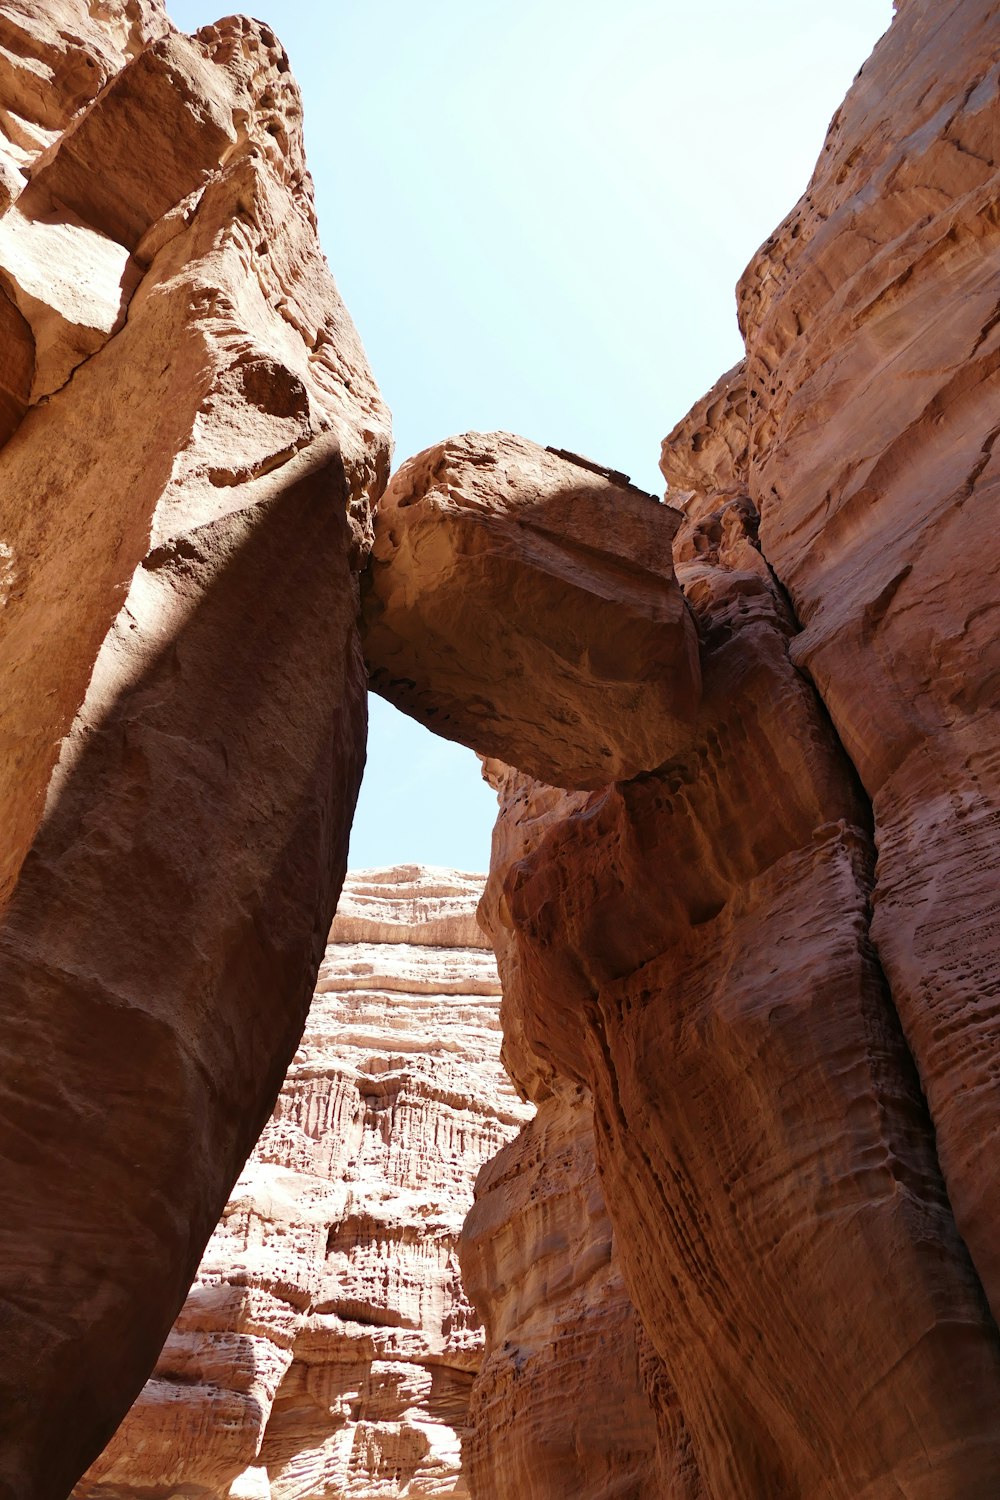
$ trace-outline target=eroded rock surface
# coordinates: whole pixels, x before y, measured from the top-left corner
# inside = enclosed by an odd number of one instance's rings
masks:
[[[167,32],[169,23],[161,0],[5,0],[0,13],[0,94],[3,110],[3,128],[0,132],[0,212],[21,193],[36,163],[57,148],[66,132],[110,81],[153,40]]]
[[[301,1031],[344,867],[365,736],[365,675],[355,625],[369,509],[387,474],[388,419],[320,249],[302,149],[300,100],[283,51],[267,26],[234,17],[183,38],[154,3],[42,4],[0,3],[0,118],[7,141],[0,243],[4,351],[0,373],[0,591],[5,621],[0,646],[0,823],[0,979],[5,1001],[0,1032],[0,1156],[5,1206],[0,1233],[0,1495],[60,1499],[109,1437],[148,1375],[238,1171],[267,1116]]]
[[[661,1426],[661,1464],[683,1496],[891,1496],[986,1492],[1000,1469],[1000,1342],[948,1205],[916,1076],[866,932],[873,853],[863,800],[817,700],[788,657],[793,626],[755,545],[750,504],[733,498],[689,525],[678,552],[678,571],[701,628],[704,695],[695,748],[665,771],[573,800],[516,779],[506,785],[500,822],[538,823],[529,851],[508,869],[496,909],[516,948],[514,984],[505,984],[505,1007],[519,1007],[515,1031],[560,1076],[592,1092],[597,1160],[628,1290],[660,1364],[650,1387]]]
[[[628,484],[627,478],[506,433],[456,437],[410,460],[396,473],[377,511],[375,544],[365,603],[365,649],[374,689],[436,731],[562,787],[593,787],[658,766],[687,741],[698,698],[699,678],[694,627],[673,578],[669,546],[679,518],[668,508]]]
[[[1000,1160],[984,1146],[1000,1121],[1000,938],[997,861],[1000,832],[1000,662],[995,509],[1000,491],[1000,326],[997,319],[1000,235],[997,213],[1000,62],[1000,7],[988,0],[909,0],[863,70],[833,123],[808,192],[753,261],[740,286],[740,315],[746,338],[751,491],[761,515],[761,540],[802,626],[793,658],[813,679],[873,804],[879,853],[873,932],[928,1100],[952,1205],[994,1309],[1000,1316]]]
[[[495,945],[503,984],[504,1058],[521,1092],[538,1106],[535,1116],[478,1174],[474,1206],[465,1222],[460,1249],[465,1287],[486,1327],[486,1357],[474,1385],[465,1461],[474,1500],[555,1500],[571,1494],[577,1500],[609,1500],[613,1495],[650,1500],[672,1493],[661,1471],[657,1426],[645,1388],[651,1358],[626,1289],[595,1162],[592,1101],[586,1088],[565,1081],[529,1049],[524,1034],[516,947],[497,910],[509,866],[529,852],[545,820],[537,801],[531,818],[514,816],[511,803],[496,832],[490,880],[479,913]],[[494,762],[488,767],[494,783],[512,795],[518,777]],[[542,791],[541,796],[563,812],[564,794]]]
[[[504,782],[501,824],[528,842],[510,863],[503,831],[494,857],[495,913],[513,956],[505,971],[506,1050],[593,1096],[596,1156],[625,1281],[658,1363],[646,1367],[668,1492],[693,1500],[754,1496],[866,1500],[992,1493],[1000,1480],[997,1164],[988,1146],[1000,1117],[996,1038],[998,777],[995,546],[987,511],[996,487],[997,275],[996,146],[1000,104],[1000,8],[989,0],[907,1],[837,115],[807,195],[756,257],[739,288],[747,355],[670,435],[663,454],[670,496],[688,515],[675,543],[676,574],[699,627],[703,693],[688,741],[678,738],[669,759],[604,789],[567,795],[519,776]],[[451,685],[413,671],[396,699],[426,720],[459,718]],[[495,754],[490,705],[477,737],[479,645],[468,626],[457,643],[465,650],[468,740]],[[398,565],[407,600],[434,588],[440,562],[431,549]],[[407,527],[391,518],[375,594],[389,598]],[[505,758],[530,771],[535,734],[514,724]],[[559,766],[564,724],[548,715],[546,755]],[[506,475],[493,476],[497,514],[506,510]],[[603,504],[608,551],[614,548],[615,507]],[[558,773],[555,786],[596,786]]]
[[[313,1494],[373,1500],[406,1495],[469,1496],[460,1451],[473,1377],[482,1357],[482,1334],[461,1283],[457,1241],[478,1168],[511,1138],[530,1112],[516,1096],[499,1063],[499,985],[495,961],[474,918],[483,878],[412,866],[349,876],[324,959],[308,1025],[274,1113],[235,1189],[151,1380],[111,1445],[76,1491],[77,1500],[116,1500],[179,1489],[187,1496],[288,1499]]]

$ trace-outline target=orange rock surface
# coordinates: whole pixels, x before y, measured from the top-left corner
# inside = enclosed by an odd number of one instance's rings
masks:
[[[627,1293],[594,1158],[592,1102],[586,1090],[569,1086],[547,1093],[534,1119],[479,1173],[475,1204],[463,1228],[461,1259],[465,1287],[486,1327],[487,1355],[474,1384],[464,1459],[471,1493],[475,1500],[550,1500],[569,1494],[576,1500],[603,1500],[617,1494],[652,1500],[669,1493],[658,1470],[658,1431],[640,1371],[641,1328]]]
[[[700,688],[694,627],[673,578],[669,546],[679,520],[674,512],[628,484],[627,477],[501,432],[456,437],[410,460],[397,472],[379,506],[365,613],[365,649],[374,689],[438,732],[563,787],[592,787],[657,766],[685,742]]]
[[[592,1095],[597,1160],[626,1285],[657,1360],[645,1380],[659,1421],[659,1472],[678,1495],[845,1499],[991,1494],[1000,1482],[1000,1261],[992,1136],[1000,1110],[995,1061],[1000,760],[997,755],[996,549],[986,511],[996,485],[997,280],[996,143],[1000,103],[1000,7],[985,0],[907,0],[837,115],[807,194],[746,271],[738,295],[747,355],[670,434],[662,453],[669,497],[688,517],[673,546],[678,578],[698,626],[703,694],[670,750],[584,796],[597,782],[563,774],[564,720],[532,717],[530,692],[512,692],[502,748],[478,693],[484,650],[467,627],[444,683],[414,667],[397,700],[428,722],[465,718],[468,742],[553,784],[506,777],[493,871],[508,1061],[530,1064],[553,1095],[574,1086]],[[440,568],[433,548],[405,553],[406,526],[387,510],[374,599],[434,597]],[[478,562],[462,569],[470,618],[498,609]],[[506,514],[507,480],[478,467],[475,507]],[[613,552],[616,510],[605,496],[602,532]],[[502,1451],[501,1401],[483,1441]],[[499,634],[522,624],[514,588]],[[422,456],[415,508],[434,486]]]
[[[0,3],[0,102],[6,145],[0,243],[4,348],[0,369],[0,588],[5,623],[0,646],[0,822],[0,980],[5,1000],[0,1028],[0,1167],[5,1191],[0,1240],[0,1496],[62,1499],[114,1430],[148,1375],[234,1180],[266,1118],[299,1038],[340,882],[365,742],[365,678],[355,624],[369,510],[387,474],[388,419],[319,247],[301,140],[301,105],[284,53],[267,26],[233,17],[186,39],[171,29],[157,3],[41,4]]]
[[[806,195],[753,259],[738,288],[746,355],[673,430],[662,448],[669,506],[588,461],[500,433],[453,438],[404,463],[378,508],[364,602],[365,653],[375,688],[429,726],[480,751],[502,799],[483,914],[503,974],[503,1058],[533,1120],[494,1065],[496,978],[472,926],[470,885],[397,871],[351,888],[325,959],[308,1037],[148,1387],[78,1494],[91,1500],[176,1492],[205,1500],[444,1493],[479,1500],[900,1500],[987,1499],[1000,1491],[1000,1331],[997,847],[1000,812],[995,501],[1000,367],[1000,0],[906,0],[836,116]],[[1,1057],[0,1500],[61,1500],[141,1388],[299,1038],[343,868],[364,740],[359,582],[387,469],[388,420],[316,242],[297,91],[268,27],[232,18],[185,39],[153,0],[0,2],[0,601],[0,821]],[[477,1164],[502,1146],[481,1174],[458,1265],[459,1224]]]
[[[503,987],[504,1061],[520,1092],[538,1106],[535,1115],[478,1174],[474,1205],[465,1221],[460,1248],[464,1284],[486,1328],[486,1357],[475,1381],[464,1458],[474,1500],[551,1500],[564,1495],[593,1500],[619,1495],[645,1500],[672,1493],[660,1468],[659,1434],[645,1387],[654,1363],[623,1282],[620,1260],[595,1163],[592,1099],[584,1087],[567,1082],[528,1046],[517,948],[500,914],[503,884],[511,866],[532,852],[552,810],[557,818],[586,799],[540,788],[493,761],[486,769],[505,799],[505,815],[497,822],[489,881],[479,915],[495,946]]]

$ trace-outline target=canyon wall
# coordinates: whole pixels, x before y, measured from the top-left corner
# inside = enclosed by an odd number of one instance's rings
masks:
[[[389,421],[318,245],[295,83],[268,27],[234,17],[183,38],[155,0],[0,0],[0,599],[0,711],[1,1055],[0,1500],[60,1500],[138,1400],[77,1494],[259,1500],[318,1492],[653,1500],[928,1500],[994,1494],[1000,1481],[1000,1253],[997,1249],[997,830],[1000,826],[994,500],[998,368],[1000,2],[907,0],[838,112],[805,196],[756,256],[738,288],[746,357],[676,426],[664,444],[665,507],[604,466],[503,433],[453,438],[404,464],[386,493]],[[486,754],[502,803],[482,912],[503,976],[504,1059],[532,1118],[495,1065],[497,978],[473,928],[471,886],[402,870],[356,882],[327,943],[365,747],[360,573],[373,546],[363,597],[371,684],[418,719]],[[242,1163],[266,1124],[172,1333],[167,1336]],[[460,1221],[480,1162],[484,1168],[459,1251],[487,1350],[458,1271]]]
[[[530,783],[497,761],[488,761],[485,773],[501,795],[505,811],[495,830],[490,874],[479,916],[494,945],[502,980],[503,1060],[519,1091],[537,1106],[533,1119],[481,1170],[460,1245],[465,1287],[486,1325],[486,1357],[475,1383],[464,1457],[474,1500],[552,1500],[569,1494],[580,1500],[650,1500],[670,1492],[662,1462],[657,1423],[646,1390],[655,1362],[624,1285],[620,1257],[596,1168],[592,1099],[586,1087],[565,1079],[528,1044],[517,952],[499,911],[506,871],[535,847],[552,811],[562,814],[571,798]]]
[[[0,1163],[5,1195],[0,1237],[0,1496],[60,1500],[106,1442],[146,1380],[241,1166],[266,1120],[300,1036],[343,872],[365,741],[365,676],[355,625],[370,506],[388,472],[389,421],[320,249],[301,136],[301,103],[284,52],[266,25],[231,17],[188,38],[172,29],[158,0],[0,2],[0,597],[5,621],[0,646],[0,815],[6,835],[0,857]]]
[[[474,915],[483,880],[448,871],[404,867],[349,876],[322,964],[307,1028],[274,1111],[234,1191],[150,1381],[111,1444],[75,1491],[77,1500],[119,1500],[175,1491],[205,1500],[281,1500],[329,1494],[363,1500],[408,1495],[469,1496],[460,1454],[473,1378],[482,1358],[483,1334],[463,1289],[457,1258],[458,1237],[479,1167],[509,1141],[532,1111],[519,1100],[500,1065],[499,984],[495,962]]]
[[[645,565],[615,536],[632,513],[610,483],[586,558],[598,610],[578,608],[557,652],[542,617],[517,607],[498,629],[537,633],[531,671],[510,691],[502,745],[493,731],[493,698],[483,699],[491,642],[448,636],[447,671],[443,651],[420,652],[451,629],[439,586],[445,552],[409,547],[399,508],[440,507],[439,448],[393,482],[377,521],[365,640],[374,686],[487,755],[502,753],[501,809],[485,912],[498,943],[508,1058],[527,1058],[553,1097],[590,1099],[596,1160],[624,1284],[640,1321],[644,1379],[657,1422],[656,1471],[663,1494],[731,1500],[732,1495],[880,1500],[992,1494],[1000,1481],[1000,1336],[996,1327],[995,1165],[986,1148],[999,1116],[993,995],[996,988],[997,827],[995,548],[984,508],[993,499],[997,330],[996,143],[1000,123],[1000,8],[983,0],[907,0],[838,113],[804,199],[766,244],[740,283],[746,363],[725,376],[664,443],[675,569],[700,647],[700,690],[675,715],[671,750],[603,787],[577,770],[599,765],[611,741],[599,713],[543,719],[547,782],[539,774],[539,702],[553,701],[574,673],[599,693],[608,623],[624,620]],[[449,533],[480,525],[492,481],[497,517],[515,512],[534,494],[528,473],[498,459],[508,441],[492,434],[474,484],[450,485],[442,522]],[[486,1240],[491,1172],[468,1228],[470,1280],[497,1326],[516,1328],[503,1288],[503,1236]],[[531,1443],[513,1376],[484,1391],[473,1452],[501,1452],[504,1422],[520,1427],[519,1442]],[[401,599],[419,626],[398,688],[379,674],[394,670],[385,614]],[[627,701],[627,671],[642,692],[642,654],[617,653],[607,689]],[[677,629],[660,635],[659,673],[684,681],[685,657]],[[555,546],[573,557],[580,542],[570,513],[550,517]],[[515,532],[521,569],[535,568],[535,537]],[[500,1500],[505,1480],[480,1467],[481,1497]],[[448,450],[482,451],[475,436],[450,442]]]
[[[800,628],[792,656],[814,682],[872,803],[879,853],[872,931],[929,1104],[951,1204],[996,1316],[1000,1314],[1000,1164],[981,1145],[997,1128],[1000,1039],[997,850],[1000,833],[1000,662],[993,509],[1000,494],[1000,414],[998,131],[1000,75],[1000,6],[987,0],[907,1],[839,111],[807,193],[749,267],[739,287],[740,318],[746,336],[750,489],[760,513],[762,546],[794,605]]]

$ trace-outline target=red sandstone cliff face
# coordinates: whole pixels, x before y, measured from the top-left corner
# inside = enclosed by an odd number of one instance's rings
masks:
[[[872,856],[863,801],[814,695],[789,662],[790,620],[747,530],[747,504],[735,499],[685,530],[677,571],[702,627],[704,699],[693,755],[652,776],[573,800],[514,779],[506,787],[500,824],[536,822],[529,852],[508,868],[498,907],[517,957],[504,1008],[518,1007],[514,1027],[562,1077],[580,1080],[593,1092],[598,1162],[628,1287],[662,1367],[651,1387],[681,1495],[876,1496],[985,1492],[1000,1468],[995,1402],[1000,1389],[1000,1346],[946,1200],[915,1075],[866,935]]]
[[[0,95],[6,139],[1,207],[0,528],[0,723],[2,848],[0,1162],[4,1185],[0,1322],[0,1495],[61,1497],[108,1438],[146,1378],[234,1179],[266,1117],[300,1033],[342,873],[364,746],[365,680],[355,628],[368,509],[387,472],[388,420],[319,248],[301,143],[301,105],[282,49],[266,26],[232,17],[187,39],[170,28],[158,4],[9,3],[0,5]]]
[[[620,1260],[595,1163],[592,1101],[586,1088],[567,1082],[531,1050],[526,1039],[517,950],[498,912],[504,881],[511,866],[532,851],[546,825],[546,812],[586,800],[531,785],[531,797],[517,774],[493,761],[487,768],[492,782],[503,790],[506,811],[495,831],[490,876],[479,916],[494,945],[503,984],[504,1062],[522,1093],[537,1105],[537,1113],[478,1175],[474,1204],[462,1228],[461,1259],[465,1287],[486,1326],[486,1358],[475,1382],[464,1459],[474,1500],[550,1500],[566,1495],[592,1500],[618,1495],[643,1500],[670,1493],[660,1466],[657,1426],[643,1383],[653,1361],[623,1282]]]
[[[739,289],[747,356],[666,440],[669,498],[687,513],[679,522],[620,479],[504,435],[454,440],[407,464],[380,519],[367,654],[378,686],[427,721],[520,769],[505,779],[487,913],[504,969],[505,1054],[539,1119],[482,1177],[464,1256],[492,1346],[472,1402],[469,1472],[479,1500],[504,1487],[551,1499],[625,1489],[684,1500],[912,1500],[991,1495],[1000,1483],[995,1117],[996,829],[999,824],[994,498],[1000,8],[989,0],[908,0],[831,127],[813,182]],[[343,863],[361,757],[363,689],[355,575],[386,468],[386,418],[317,246],[288,64],[267,27],[231,19],[186,40],[154,5],[0,5],[0,101],[10,137],[0,162],[0,1156],[7,1190],[1,1236],[0,1495],[62,1496],[139,1388],[295,1045]],[[337,1401],[370,1399],[397,1429],[442,1393],[423,1373],[392,1371],[403,1347],[364,1333],[346,1356],[348,1393],[286,1311],[281,1266],[180,1325],[163,1375],[215,1385],[224,1434],[199,1457],[264,1495],[274,1472],[291,1493],[301,1484],[295,1445]],[[261,1363],[217,1384],[204,1333],[262,1342]],[[389,1440],[366,1407],[356,1426],[379,1482],[413,1434]],[[340,1259],[329,1300],[360,1299],[359,1239],[332,1237]],[[598,1401],[607,1384],[625,1394],[611,1419]],[[468,627],[498,609],[495,640]],[[286,1216],[312,1247],[310,1214]],[[434,1420],[460,1404],[448,1381]]]
[[[626,1283],[659,1362],[647,1381],[658,1415],[668,1492],[686,1496],[933,1497],[992,1493],[1000,1479],[1000,1338],[983,1289],[996,1302],[994,1164],[984,1151],[998,1107],[993,1061],[997,793],[995,549],[981,509],[992,496],[996,359],[995,152],[1000,24],[997,6],[973,0],[941,7],[909,0],[839,112],[807,196],[754,261],[739,290],[747,357],[674,431],[663,450],[671,497],[690,517],[674,545],[678,579],[699,626],[703,697],[669,761],[591,795],[566,796],[516,777],[505,785],[500,830],[536,820],[538,833],[512,862],[502,833],[494,864],[496,918],[506,934],[505,1025],[518,1053],[593,1096],[597,1160]],[[536,726],[525,723],[525,751],[507,757],[532,771]],[[433,706],[432,673],[415,673],[412,691]],[[402,561],[394,588],[420,589]]]
[[[995,1312],[1000,1315],[1000,1164],[982,1145],[996,1127],[999,1035],[995,999],[1000,964],[996,856],[1000,819],[998,595],[994,511],[1000,486],[1000,455],[994,455],[1000,393],[998,158],[1000,7],[980,0],[906,6],[864,69],[834,122],[809,190],[748,269],[740,288],[740,317],[746,334],[752,494],[760,510],[762,543],[802,623],[793,658],[813,679],[873,804],[878,851],[873,933],[928,1098],[951,1203]]]
[[[615,1494],[650,1500],[667,1493],[657,1469],[658,1433],[640,1373],[640,1328],[626,1290],[594,1158],[592,1104],[586,1090],[569,1088],[552,1091],[540,1103],[536,1117],[479,1173],[475,1204],[464,1225],[460,1257],[466,1290],[486,1323],[487,1354],[474,1385],[464,1460],[471,1494],[478,1500],[515,1496],[520,1500],[550,1500],[565,1494],[580,1500],[603,1500]]]
[[[349,876],[324,958],[308,1024],[275,1110],[236,1187],[149,1383],[108,1448],[74,1493],[81,1500],[119,1500],[176,1490],[208,1500],[288,1500],[307,1495],[383,1500],[405,1495],[469,1496],[462,1447],[472,1381],[482,1355],[482,1336],[458,1272],[457,1240],[477,1169],[509,1139],[532,1111],[518,1100],[499,1063],[498,977],[492,953],[474,918],[483,879],[446,870],[400,867]]]

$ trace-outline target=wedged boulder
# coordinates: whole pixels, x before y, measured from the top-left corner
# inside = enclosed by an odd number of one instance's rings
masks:
[[[657,767],[689,742],[700,689],[696,631],[674,579],[670,548],[679,517],[616,473],[504,433],[470,434],[446,441],[406,462],[394,477],[377,510],[374,551],[365,594],[365,650],[373,689],[435,731],[556,785],[589,789]]]
[[[36,367],[33,400],[0,453],[0,579],[5,601],[0,657],[0,815],[5,835],[0,872],[0,1343],[0,1497],[60,1500],[110,1437],[153,1366],[230,1189],[270,1110],[301,1032],[341,881],[364,754],[366,678],[356,626],[370,509],[388,474],[389,421],[320,249],[301,143],[301,103],[285,55],[267,26],[233,17],[186,40],[170,36],[144,65],[138,6],[90,6],[73,48],[105,25],[110,39],[91,70],[106,83],[112,58],[129,73],[79,109],[34,164],[34,179],[13,205],[21,318],[47,331],[38,348],[67,358],[57,387]],[[90,286],[112,289],[82,341],[47,337],[70,307],[46,261],[41,227],[77,236],[84,260],[96,246],[130,276],[96,275]],[[174,121],[184,158],[161,151],[163,120]],[[170,96],[173,55],[187,59]],[[23,400],[28,338],[15,382]],[[1,91],[22,74],[0,67]],[[131,132],[118,141],[124,98]]]

